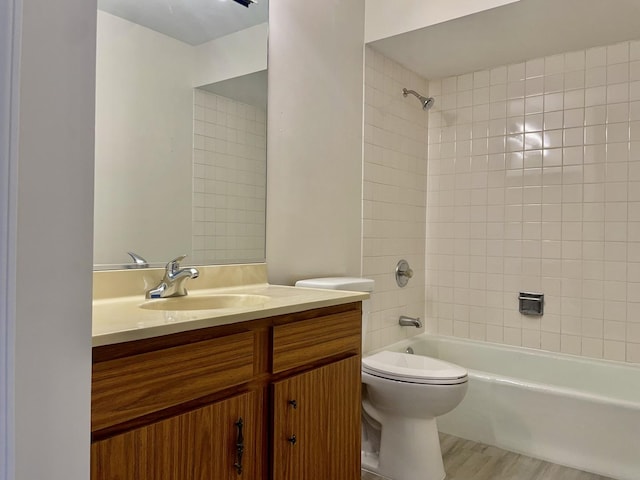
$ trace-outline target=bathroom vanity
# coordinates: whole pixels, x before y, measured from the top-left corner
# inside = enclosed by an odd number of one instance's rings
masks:
[[[114,315],[114,326],[124,321],[115,317],[133,304],[131,298],[94,305],[95,333],[93,354],[91,480],[124,479],[140,480],[241,479],[306,480],[336,478],[348,480],[360,478],[361,299],[367,295],[263,285],[237,286],[235,291],[259,290],[272,301],[259,306],[182,313],[144,310],[136,328],[105,333],[107,315]],[[191,298],[211,296],[211,291],[195,292]],[[164,325],[149,326],[156,317]],[[145,301],[136,297],[137,308]],[[171,332],[153,336],[164,329]]]

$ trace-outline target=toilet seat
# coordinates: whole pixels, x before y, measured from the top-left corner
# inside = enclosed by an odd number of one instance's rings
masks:
[[[435,385],[453,385],[467,382],[467,371],[460,366],[426,356],[387,351],[383,351],[362,359],[362,371],[369,374],[379,377],[402,382]]]

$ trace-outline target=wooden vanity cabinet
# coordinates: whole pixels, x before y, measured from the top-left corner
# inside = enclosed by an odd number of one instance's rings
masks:
[[[360,462],[353,460],[360,457],[360,357],[353,356],[274,383],[273,388],[273,480],[315,480],[336,479],[355,480],[360,478]]]
[[[93,443],[91,450],[91,477],[95,480],[133,479],[140,480],[176,480],[180,479],[209,480],[234,480],[238,478],[259,479],[258,436],[258,405],[256,392],[249,392],[179,415]],[[237,449],[238,441],[242,437],[242,459]]]
[[[360,426],[361,304],[357,302],[224,326],[210,328],[93,349],[91,480],[358,480],[360,476]]]

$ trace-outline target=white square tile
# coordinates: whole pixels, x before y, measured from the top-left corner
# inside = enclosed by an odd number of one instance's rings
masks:
[[[507,66],[502,66],[491,69],[490,73],[491,79],[491,85],[496,85],[504,83],[507,83]]]
[[[544,130],[551,130],[558,129],[562,128],[563,124],[563,112],[561,109],[560,111],[546,112],[545,110],[544,117]],[[639,113],[640,118],[640,104],[638,109]]]
[[[491,73],[488,69],[483,71],[473,72],[473,87],[475,88],[486,87],[490,85],[491,77]]]
[[[589,89],[585,90],[583,89],[574,90],[565,92],[564,97],[564,108],[567,109],[580,108],[584,107],[589,97],[585,96],[585,92],[588,93]],[[606,92],[603,88],[602,93],[603,98],[602,103],[604,103],[606,98]],[[547,96],[545,96],[545,100],[549,100]]]
[[[442,80],[442,93],[445,94],[449,94],[457,91],[457,77],[448,77],[443,79]]]
[[[512,64],[507,66],[507,78],[509,82],[517,81],[525,79],[525,63]]]
[[[606,169],[604,164],[584,164],[584,183],[601,183],[605,181],[606,177]]]
[[[607,84],[607,68],[604,66],[600,66],[598,67],[588,68],[585,73],[585,86],[590,87],[603,86]]]
[[[552,93],[544,95],[544,112],[550,112],[561,111],[565,106],[565,101],[570,102],[566,108],[578,108],[584,106],[584,95],[576,92],[571,92],[567,99],[564,93]]]
[[[634,144],[638,142],[640,142],[640,122],[638,121],[634,121],[629,124],[629,138]],[[634,158],[636,158],[635,155]]]
[[[525,99],[525,112],[527,115],[539,113],[543,112],[543,95],[538,95],[536,96],[530,96]]]
[[[584,128],[584,138],[583,143],[586,145],[602,144],[606,143],[606,127],[603,125],[596,125],[592,126],[588,126]],[[577,135],[572,139],[577,142],[578,138]],[[566,134],[565,137],[566,140]]]
[[[469,90],[473,88],[473,74],[466,74],[462,75],[457,76],[457,90],[460,91]]]
[[[596,48],[591,48],[586,51],[586,68],[590,68],[599,66],[603,66],[607,64],[607,47],[594,47]]]
[[[622,162],[628,162],[630,153],[629,148],[629,142],[623,142],[621,143],[608,143],[606,146],[607,150],[606,155],[606,159],[607,163]],[[622,136],[624,136],[624,129],[622,129]]]
[[[629,69],[629,63],[619,63],[607,66],[607,84],[614,84],[628,82],[630,70]]]
[[[593,87],[585,89],[585,95],[584,106],[589,107],[599,105],[603,105],[607,103],[607,88],[603,86],[601,87]],[[619,95],[621,90],[617,85],[612,91],[612,96]]]
[[[501,83],[494,85],[492,84],[490,88],[490,102],[498,102],[503,101],[507,99],[507,87],[506,83]]]
[[[565,71],[570,71],[584,69],[585,67],[585,51],[577,51],[575,52],[570,52],[565,54]]]
[[[630,60],[640,60],[640,40],[638,40],[630,42]]]
[[[625,103],[619,103],[617,104],[607,105],[607,123],[625,122],[629,120],[629,104]]]
[[[561,352],[569,354],[580,355],[581,353],[581,337],[574,335],[569,335],[561,334]]]
[[[544,75],[545,71],[545,58],[537,58],[539,59],[528,60],[525,65],[526,74],[526,78],[538,77]]]
[[[569,72],[565,73],[564,80],[564,88],[566,91],[570,90],[581,89],[585,87],[585,73],[582,69],[577,71]]]
[[[630,83],[629,88],[629,99],[632,103],[633,102],[640,100],[640,81],[634,81]]]
[[[564,55],[560,54],[558,55],[549,56],[544,59],[544,66],[545,70],[544,71],[545,75],[549,75],[564,72]]]
[[[607,46],[607,63],[610,64],[620,63],[629,61],[629,42],[624,42],[618,44]]]
[[[525,82],[521,80],[522,81],[510,81],[507,85],[507,100],[517,99],[525,96]]]
[[[605,340],[603,345],[604,349],[603,355],[606,360],[625,361],[626,357],[626,346],[624,341],[618,341]]]
[[[482,87],[480,88],[475,88],[473,91],[473,105],[477,105],[489,103],[490,99],[490,87]]]
[[[588,338],[582,337],[582,345],[581,354],[588,357],[597,358],[603,358],[603,341],[600,339]]]
[[[597,106],[592,106],[585,109],[585,125],[591,125],[604,124],[606,121],[606,106],[602,105]]]
[[[636,81],[640,80],[640,61],[635,61],[630,63],[629,68],[629,80],[632,81]]]
[[[583,107],[578,109],[572,109],[564,111],[564,128],[582,127],[584,124],[584,111]]]
[[[534,78],[527,78],[525,85],[525,96],[542,95],[545,91],[544,85],[545,81],[545,77],[536,77]],[[575,88],[581,88],[580,86]]]
[[[607,86],[606,99],[607,103],[614,103],[625,102],[629,101],[629,94],[630,90],[629,87],[629,83],[621,83]],[[594,97],[594,101],[600,101],[600,97],[596,96]]]
[[[561,348],[561,337],[559,333],[555,333],[543,331],[541,334],[541,348],[548,351],[555,352],[560,352]]]
[[[564,130],[563,146],[572,146],[583,145],[585,142],[586,135],[588,135],[589,129],[595,128],[597,127],[589,127],[585,128],[581,127],[575,128],[568,128]],[[602,141],[598,142],[586,142],[589,143],[604,143],[605,138],[604,136],[604,132],[603,130]]]

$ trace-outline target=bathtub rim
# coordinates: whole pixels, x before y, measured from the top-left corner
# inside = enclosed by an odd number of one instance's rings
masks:
[[[519,354],[538,356],[544,356],[558,360],[571,360],[587,365],[610,365],[640,374],[640,364],[631,364],[626,362],[604,359],[598,359],[577,355],[532,348],[516,346],[472,339],[423,332],[416,335],[364,354],[365,357],[384,350],[404,349],[417,342],[422,338],[436,340],[442,339],[447,342],[462,344],[471,344],[486,348],[495,348]],[[470,379],[474,377],[500,384],[526,388],[539,393],[569,397],[622,408],[628,410],[640,410],[640,399],[636,402],[611,396],[594,393],[574,388],[565,387],[552,383],[544,383],[521,379],[511,376],[480,370],[472,369],[462,365],[467,370]]]

